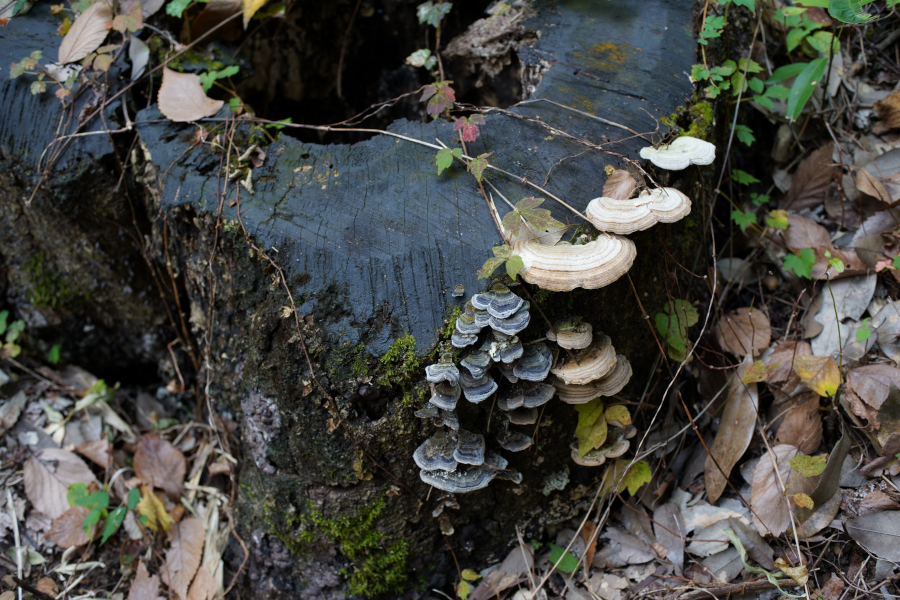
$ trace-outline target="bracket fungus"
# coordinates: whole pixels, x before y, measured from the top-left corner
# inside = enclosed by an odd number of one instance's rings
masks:
[[[536,423],[538,416],[538,412],[536,408],[530,408],[520,407],[509,412],[508,414],[509,422],[515,425],[528,425]]]
[[[526,329],[530,322],[530,314],[529,310],[530,306],[528,302],[524,302],[521,308],[507,318],[499,318],[491,315],[489,321],[489,326],[494,330],[507,335],[513,336]]]
[[[420,477],[424,483],[431,485],[443,491],[451,493],[464,493],[482,489],[488,485],[509,463],[502,456],[487,450],[483,465],[464,468],[459,468],[455,471],[435,470],[424,470],[420,472]]]
[[[501,448],[511,452],[519,452],[531,447],[533,441],[531,437],[519,432],[507,430],[498,435],[496,439]]]
[[[457,319],[455,325],[455,330],[463,334],[478,334],[483,327],[476,323],[474,315],[463,313]]]
[[[471,353],[460,361],[460,365],[466,368],[473,377],[478,378],[482,377],[488,370],[492,362],[487,351],[481,350]]]
[[[543,245],[534,240],[520,240],[514,243],[512,253],[521,257],[523,264],[520,274],[525,281],[551,291],[570,291],[578,287],[589,289],[596,289],[613,283],[629,270],[636,256],[636,249],[632,240],[611,234],[603,234],[595,240],[579,245],[563,243],[552,246]]]
[[[498,407],[504,411],[510,411],[520,407],[535,408],[544,404],[550,400],[556,392],[556,388],[548,384],[537,382],[523,381],[514,385],[504,394],[498,400]]]
[[[457,348],[463,348],[475,343],[478,339],[477,333],[471,334],[462,333],[459,329],[455,329],[451,337],[451,344]]]
[[[549,340],[557,343],[561,348],[568,349],[583,349],[590,345],[592,341],[592,326],[588,323],[582,322],[580,318],[573,318],[554,323],[555,331],[549,329],[546,335]]]
[[[522,356],[516,363],[513,370],[514,375],[518,378],[528,381],[537,382],[546,379],[553,364],[554,360],[554,354],[542,341],[534,344],[530,344],[525,350]]]
[[[586,384],[601,378],[614,368],[616,361],[615,350],[609,337],[605,335],[596,336],[591,346],[575,353],[575,360],[564,359],[555,367],[551,369],[552,373],[561,379],[567,384]]]
[[[511,363],[520,358],[523,354],[524,350],[521,342],[517,336],[510,336],[494,330],[494,341],[486,344],[490,356],[496,362]]]
[[[597,390],[597,396],[611,396],[620,392],[629,381],[633,373],[630,363],[624,355],[617,354],[615,366],[605,375],[599,380],[595,382]]]
[[[668,170],[682,170],[691,165],[710,165],[715,159],[715,146],[708,142],[688,136],[683,136],[676,139],[668,145],[664,145],[657,148],[647,147],[640,150],[640,157],[649,160],[658,167]]]
[[[461,389],[460,385],[452,385],[445,381],[437,384],[433,384],[433,394],[429,402],[440,409],[449,410],[454,410],[461,394]]]
[[[452,354],[448,353],[443,353],[439,361],[432,365],[426,366],[426,378],[428,382],[437,384],[445,380],[452,385],[457,385],[459,377],[459,370],[453,362]]]
[[[414,452],[413,459],[419,468],[425,470],[433,470],[437,469],[451,471],[457,468],[458,461],[453,457],[457,447],[457,439],[443,430],[438,430],[434,435],[425,440]]]
[[[459,381],[464,395],[469,402],[475,403],[479,403],[489,397],[497,390],[498,385],[491,377],[486,374],[479,378],[475,378],[466,370],[461,373]]]
[[[480,294],[475,294],[470,301],[475,309],[486,310],[491,316],[502,319],[510,317],[523,306],[524,302],[522,298],[511,292],[507,286],[499,282],[493,284],[491,290]]]
[[[686,195],[674,188],[658,188],[642,192],[638,198],[620,200],[602,197],[591,200],[585,211],[586,217],[598,230],[620,234],[627,234],[647,229],[659,222],[668,223],[676,222],[689,214],[691,209],[691,201]]]
[[[624,428],[610,427],[608,432],[606,441],[599,448],[589,451],[582,456],[579,456],[579,446],[577,442],[573,442],[570,446],[572,460],[578,464],[584,466],[599,466],[603,464],[607,458],[617,458],[623,455],[630,447],[630,439],[636,434],[636,430],[632,425]]]
[[[477,466],[483,464],[485,460],[485,449],[486,449],[484,436],[480,434],[475,434],[461,428],[458,433],[458,443],[453,453],[453,458],[460,463],[473,465]]]

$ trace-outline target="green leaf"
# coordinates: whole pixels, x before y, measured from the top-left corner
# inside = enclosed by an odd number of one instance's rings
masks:
[[[627,473],[623,483],[631,496],[635,496],[641,487],[652,479],[652,470],[648,462],[642,460],[636,462]]]
[[[733,169],[731,173],[732,179],[737,183],[743,185],[749,185],[755,183],[759,183],[760,180],[748,173],[742,170],[738,169]]]
[[[601,417],[591,424],[583,427],[576,428],[575,433],[576,438],[580,441],[578,452],[579,457],[584,456],[587,452],[599,448],[607,441],[608,425],[605,419]]]
[[[769,211],[766,222],[769,227],[776,229],[784,230],[787,229],[789,223],[787,211],[777,209]]]
[[[62,344],[54,344],[47,353],[46,357],[49,362],[54,365],[58,363],[60,359]]]
[[[524,267],[523,259],[519,256],[512,256],[507,260],[506,267],[507,273],[512,280],[515,280],[518,275]]]
[[[859,24],[868,22],[876,18],[872,15],[862,12],[862,7],[872,2],[874,0],[830,0],[828,7],[828,13],[834,18],[845,23],[854,24]]]
[[[787,99],[790,94],[790,90],[786,87],[779,84],[775,84],[768,88],[765,93],[763,97],[770,98]]]
[[[766,194],[751,193],[750,196],[752,202],[754,206],[758,207],[765,203],[769,202],[770,196]]]
[[[495,257],[501,258],[505,260],[509,259],[509,255],[511,250],[510,246],[506,244],[498,246],[492,248],[492,252]]]
[[[806,38],[806,41],[816,50],[821,53],[826,55],[837,54],[840,50],[840,42],[834,37],[832,33],[824,31],[820,31]]]
[[[443,18],[449,13],[452,8],[452,3],[442,3],[434,4],[430,0],[417,6],[417,15],[420,24],[427,24],[437,28]]]
[[[872,334],[872,330],[868,328],[864,327],[860,327],[856,332],[856,341],[859,343],[864,343],[870,338]]]
[[[464,569],[461,574],[463,580],[468,581],[475,581],[481,578],[479,574],[470,569]]]
[[[803,41],[809,33],[806,29],[801,28],[793,28],[789,30],[786,36],[786,43],[788,51],[790,52],[797,48]]]
[[[288,117],[289,118],[282,119],[272,123],[266,124],[264,128],[278,130],[284,129],[286,124],[292,124],[292,118]],[[243,103],[239,98],[234,97],[230,99],[229,104],[234,111]]]
[[[784,266],[786,270],[793,270],[796,275],[802,278],[811,279],[811,274],[812,268],[815,263],[815,255],[813,250],[809,248],[805,248],[800,251],[799,255],[791,253],[786,256],[784,260]]]
[[[893,258],[892,264],[894,268],[896,268],[900,269],[900,256],[897,256]]]
[[[739,6],[743,6],[747,8],[751,11],[755,11],[755,0],[733,0],[734,3]]]
[[[756,223],[756,215],[752,211],[744,212],[736,209],[731,212],[732,219],[736,224],[740,226],[742,232],[746,231],[747,227]]]
[[[466,600],[471,592],[471,587],[467,581],[461,581],[457,587],[456,592],[460,600]]]
[[[85,502],[89,495],[86,484],[77,482],[70,485],[67,490],[67,500],[71,507],[80,506],[88,506]]]
[[[184,11],[188,6],[191,2],[191,0],[171,0],[166,6],[166,13],[173,17],[180,18],[182,17]]]
[[[536,208],[545,201],[541,198],[527,197],[516,204],[517,211],[535,228],[541,231],[547,231],[555,227],[565,227],[565,225],[553,218],[549,210]]]
[[[0,313],[0,336],[6,331],[9,314],[9,310],[2,310]]]
[[[752,145],[755,140],[752,130],[747,126],[738,124],[734,129],[738,140],[748,146]],[[756,81],[760,81],[757,78]]]
[[[106,520],[103,531],[102,537],[100,543],[101,546],[118,530],[124,520],[128,509],[124,506],[120,506],[110,513]]]
[[[558,545],[552,543],[548,544],[551,550],[550,560],[552,564],[557,565],[558,570],[568,573],[573,573],[578,567],[580,562],[578,558]]]
[[[462,154],[462,150],[459,148],[449,149],[451,148],[443,148],[436,153],[435,158],[435,163],[437,167],[439,177],[444,169],[448,168],[453,163],[454,157],[461,158]]]
[[[484,171],[488,165],[487,157],[488,157],[493,153],[484,153],[472,160],[467,166],[467,170],[475,176],[477,181],[480,182]]]
[[[139,488],[135,487],[130,490],[127,496],[126,501],[127,509],[134,510],[137,506],[141,498],[141,494]]]
[[[687,329],[698,322],[699,316],[695,308],[685,300],[678,299],[670,301],[664,308],[662,312],[655,314],[655,321],[657,329],[666,340],[669,346],[682,353],[686,351],[687,337]]]
[[[793,63],[777,68],[766,81],[767,86],[776,83],[777,83],[798,75],[805,69],[808,63]]]
[[[692,66],[691,74],[691,78],[695,81],[703,81],[708,80],[710,76],[710,72],[708,68],[701,64],[696,64]]]
[[[578,419],[577,428],[582,428],[592,426],[604,413],[604,406],[601,398],[597,398],[584,404],[574,405],[578,414]]]
[[[786,116],[792,120],[796,120],[800,115],[807,102],[816,88],[821,82],[823,76],[828,62],[828,58],[819,58],[810,62],[796,78],[791,88],[787,104]]]
[[[824,471],[826,465],[827,459],[826,455],[822,454],[817,456],[803,455],[796,455],[790,461],[791,467],[799,474],[804,477],[811,477],[819,475]]]
[[[503,258],[493,257],[488,259],[487,259],[482,268],[477,273],[479,279],[490,277],[496,269],[507,260]]]

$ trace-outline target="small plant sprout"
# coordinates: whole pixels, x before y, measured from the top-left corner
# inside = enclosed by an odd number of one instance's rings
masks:
[[[452,164],[454,158],[461,159],[463,155],[462,149],[458,148],[443,148],[436,153],[435,158],[435,162],[439,175]]]
[[[494,257],[487,259],[482,268],[478,272],[478,279],[490,277],[496,269],[502,264],[506,264],[507,273],[514,281],[524,265],[520,256],[515,255],[511,255],[511,248],[505,244],[492,248]]]
[[[655,322],[657,330],[667,343],[669,357],[680,362],[686,358],[689,347],[689,341],[687,335],[688,328],[696,324],[700,318],[696,309],[686,300],[676,299],[665,305],[662,312],[655,313]]]
[[[216,81],[216,80],[228,78],[238,73],[240,69],[240,66],[232,65],[234,66],[229,66],[220,71],[210,71],[199,75],[202,88],[204,92],[208,91]]]
[[[745,232],[748,227],[756,224],[756,215],[751,211],[746,212],[736,209],[731,212],[732,219],[740,228],[742,232]]]
[[[426,48],[417,50],[408,56],[405,63],[415,67],[424,67],[425,69],[431,71],[437,63],[437,57],[432,54],[431,50]]]
[[[786,271],[793,271],[799,277],[808,279],[812,279],[812,268],[815,263],[815,252],[810,248],[805,248],[800,250],[799,254],[790,253],[784,257],[784,267]]]
[[[831,252],[826,250],[824,254],[827,260],[828,259],[829,268],[834,268],[837,273],[844,273],[845,267],[841,259],[837,258],[832,258]]]
[[[767,226],[772,227],[770,228],[784,230],[788,228],[788,216],[787,211],[776,209],[769,211],[766,221]]]
[[[426,113],[436,119],[443,111],[452,108],[456,100],[454,91],[450,86],[451,81],[440,81],[425,87],[420,100],[427,101]]]
[[[469,582],[474,582],[481,578],[479,574],[470,569],[466,569],[461,572],[462,579],[456,587],[457,596],[462,600],[466,600],[470,594],[472,590]]]
[[[856,332],[856,341],[859,343],[864,343],[869,340],[874,330],[874,328],[871,323],[871,319],[867,317],[860,322],[860,326]]]

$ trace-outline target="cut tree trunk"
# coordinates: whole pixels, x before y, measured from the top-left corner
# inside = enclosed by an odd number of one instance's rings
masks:
[[[423,401],[424,368],[445,336],[450,315],[465,301],[450,294],[460,284],[468,297],[488,285],[475,274],[502,239],[474,179],[457,162],[438,177],[432,149],[383,134],[348,146],[306,143],[285,135],[267,146],[264,164],[253,172],[253,193],[226,181],[221,154],[195,142],[196,125],[168,123],[154,105],[132,115],[138,138],[95,135],[73,138],[48,173],[42,153],[59,133],[76,131],[79,109],[64,114],[53,95],[30,96],[27,80],[0,81],[0,100],[7,109],[0,118],[0,242],[7,298],[43,345],[64,340],[68,359],[111,369],[152,363],[176,333],[171,332],[159,290],[175,290],[203,361],[199,376],[222,423],[237,422],[240,491],[236,508],[240,533],[252,552],[241,588],[259,597],[339,597],[348,577],[373,569],[372,557],[353,553],[353,540],[321,522],[364,516],[383,497],[386,507],[371,524],[385,548],[401,540],[409,550],[378,567],[432,588],[453,584],[457,572],[449,547],[462,567],[482,568],[501,558],[517,543],[516,526],[527,539],[544,537],[588,507],[603,470],[576,466],[568,456],[577,418],[573,408],[553,399],[543,413],[535,447],[517,455],[503,452],[524,478],[520,485],[496,480],[483,490],[455,497],[458,505],[436,514],[445,497],[421,482],[411,454],[434,430],[412,414]],[[562,131],[632,159],[652,140],[661,120],[689,102],[693,88],[687,75],[695,59],[690,2],[606,0],[599,2],[540,3],[519,34],[530,43],[516,52],[522,93],[533,102],[510,109],[514,116],[489,113],[477,141],[467,146],[469,156],[490,153],[489,163],[542,186],[580,210],[602,191],[606,166],[625,167],[617,157],[569,140]],[[632,235],[638,254],[629,276],[601,290],[552,293],[530,290],[549,317],[579,313],[631,360],[635,375],[620,396],[635,402],[655,398],[644,394],[660,353],[648,318],[674,296],[678,263],[697,270],[696,255],[708,215],[700,171],[695,166],[681,173],[658,173],[658,183],[680,188],[694,200],[694,212],[683,221]],[[55,23],[41,4],[0,30],[0,64],[10,64],[38,48],[55,57]],[[389,131],[429,143],[456,144],[451,121],[394,121]],[[515,179],[489,170],[484,175],[510,201],[543,194]],[[274,269],[250,243],[266,253],[282,269],[300,320],[303,338],[282,311],[291,304]],[[483,432],[491,407],[459,404],[463,425]],[[580,225],[580,220],[547,197],[544,205],[561,221]],[[125,126],[117,105],[105,110],[109,130]],[[244,126],[235,141],[245,151],[254,133]],[[228,548],[233,570],[241,563],[241,551],[235,543]],[[132,163],[134,172],[120,181],[119,161]],[[85,129],[102,132],[105,123],[95,118]],[[534,338],[546,326],[533,314]],[[488,188],[502,216],[509,209]]]

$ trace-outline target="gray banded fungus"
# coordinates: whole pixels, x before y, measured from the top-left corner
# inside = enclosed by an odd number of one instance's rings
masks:
[[[452,355],[448,353],[443,353],[439,361],[432,365],[426,366],[426,378],[428,382],[437,384],[442,381],[446,381],[452,385],[457,385],[459,377],[459,370],[453,362]]]
[[[528,302],[524,302],[521,308],[508,318],[501,319],[491,315],[489,321],[489,326],[494,330],[502,333],[506,335],[514,335],[527,328],[530,322],[530,314],[529,310],[530,306]]]
[[[508,463],[502,456],[487,450],[484,463],[479,466],[461,467],[454,471],[434,470],[422,470],[419,475],[422,481],[439,489],[451,493],[464,493],[482,489],[488,485],[501,471],[507,467]]]
[[[458,418],[454,412],[445,410],[441,410],[439,420],[437,424],[440,426],[446,426],[453,430],[459,430],[459,422]]]
[[[484,350],[480,350],[471,353],[460,361],[461,366],[465,367],[474,378],[479,378],[485,375],[491,364],[490,354]]]
[[[482,434],[475,434],[461,428],[458,433],[458,443],[452,453],[453,458],[460,463],[474,465],[481,465],[485,460],[485,440]]]
[[[691,201],[686,195],[673,188],[660,188],[642,192],[638,198],[623,200],[619,200],[603,197],[592,200],[585,210],[586,217],[598,230],[620,234],[627,234],[647,229],[659,222],[668,223],[676,222],[690,213]]]
[[[553,376],[550,381],[556,390],[559,398],[562,402],[569,404],[585,404],[599,397],[597,385],[597,381],[586,383],[588,384],[568,384],[558,377]]]
[[[636,255],[635,244],[626,238],[610,234],[603,234],[597,239],[581,245],[562,243],[552,246],[543,245],[534,240],[520,240],[514,243],[511,254],[520,256],[524,266],[520,272],[523,279],[546,290],[555,291],[570,291],[578,287],[594,289],[606,286],[616,281],[630,269]]]
[[[530,447],[533,442],[532,438],[520,432],[512,431],[508,430],[498,435],[496,439],[501,448],[511,452],[517,452],[522,451]]]
[[[505,378],[511,383],[515,383],[519,380],[514,374],[514,364],[500,362],[496,364],[498,369]]]
[[[514,366],[514,375],[520,379],[534,382],[543,381],[547,376],[553,364],[553,352],[542,342],[531,344],[526,348],[522,357],[518,360]]]
[[[517,336],[509,336],[500,332],[494,331],[494,340],[488,348],[489,353],[492,359],[496,362],[511,363],[522,356],[524,351],[523,345]]]
[[[453,291],[451,294],[454,297],[463,297],[465,294],[465,286],[461,284],[456,284]]]
[[[538,412],[536,408],[530,408],[520,407],[509,412],[508,414],[509,422],[515,425],[527,425],[534,424],[537,420],[538,416]]]
[[[419,468],[425,470],[433,470],[437,469],[451,471],[457,468],[459,462],[453,457],[458,445],[456,437],[440,429],[416,449],[413,455],[413,459]]]
[[[568,349],[583,349],[590,345],[592,341],[592,327],[590,323],[583,322],[579,319],[569,319],[554,324],[556,332],[549,330],[546,335],[549,340],[557,343],[561,348]]]
[[[689,136],[682,136],[667,145],[662,146],[658,148],[646,147],[640,150],[641,158],[649,160],[658,167],[668,170],[682,170],[691,165],[710,165],[715,159],[715,145]]]
[[[434,418],[438,418],[440,414],[438,407],[428,401],[422,408],[418,410],[414,413],[417,417],[425,419]]]
[[[430,399],[430,403],[441,409],[448,410],[454,410],[461,394],[461,389],[459,385],[452,385],[445,381],[433,386],[433,394]]]
[[[573,442],[570,446],[572,460],[578,464],[584,466],[601,466],[607,459],[618,458],[628,451],[630,444],[627,438],[628,436],[626,431],[618,428],[610,428],[607,439],[601,447],[587,452],[584,456],[579,456],[579,447],[578,442]]]
[[[527,408],[534,408],[542,405],[549,401],[556,391],[554,387],[545,383],[526,381],[522,381],[512,386],[498,401],[498,407],[504,411],[509,411],[523,406]]]
[[[455,325],[455,330],[464,334],[478,334],[483,326],[477,325],[474,315],[463,313],[457,319]]]
[[[512,470],[506,470],[504,471],[498,471],[495,477],[498,479],[511,481],[516,484],[521,484],[523,479],[523,475],[519,472]]]
[[[489,326],[490,322],[491,315],[485,310],[477,309],[473,309],[473,315],[475,320],[475,324],[482,328]]]
[[[460,332],[459,329],[455,329],[451,337],[451,344],[457,348],[463,348],[475,343],[478,339],[477,333],[472,334],[468,334]]]
[[[466,370],[460,374],[459,383],[466,398],[469,402],[476,403],[480,403],[496,391],[498,387],[497,383],[487,375],[477,378],[474,377]]]
[[[586,384],[601,378],[613,369],[616,364],[616,358],[615,351],[608,336],[604,335],[595,336],[592,346],[579,351],[575,355],[575,360],[564,360],[550,371],[568,384]]]
[[[522,307],[524,300],[510,291],[508,287],[499,282],[495,282],[490,291],[474,295],[471,300],[473,307],[476,309],[486,310],[491,316],[502,319],[507,318],[511,316]]]

